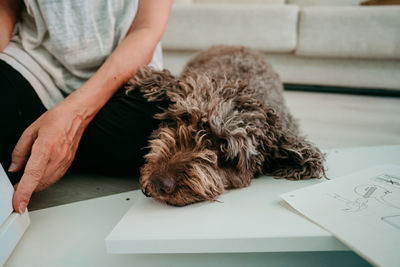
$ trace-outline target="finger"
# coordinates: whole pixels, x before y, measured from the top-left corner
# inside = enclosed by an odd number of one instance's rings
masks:
[[[37,131],[34,130],[30,127],[28,127],[23,133],[17,143],[12,153],[12,161],[8,170],[10,172],[16,172],[22,169],[27,160],[28,156],[31,151],[32,146],[37,137]]]
[[[20,181],[16,191],[13,197],[13,206],[16,211],[20,213],[24,212],[29,202],[31,196],[33,192],[45,173],[50,157],[51,147],[45,143],[36,141],[33,146],[31,155],[28,161],[23,175]]]

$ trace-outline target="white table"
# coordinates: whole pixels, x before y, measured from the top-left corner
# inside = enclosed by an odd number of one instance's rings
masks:
[[[267,204],[273,214],[278,213],[287,216],[297,216],[302,223],[289,231],[293,235],[301,236],[303,232],[302,242],[293,245],[293,240],[282,235],[270,236],[276,240],[276,248],[265,248],[264,252],[258,253],[226,253],[135,255],[130,254],[120,255],[106,254],[104,239],[136,199],[141,196],[141,192],[134,191],[65,205],[36,211],[30,213],[31,224],[21,241],[7,262],[6,266],[208,266],[259,266],[263,265],[280,266],[369,266],[366,262],[353,253],[328,233],[298,215],[294,214],[282,205],[279,197],[280,193],[311,184],[316,182],[312,180],[298,182],[270,179],[272,185],[270,191],[264,193],[272,195],[271,202]],[[327,164],[329,177],[335,177],[365,168],[375,164],[390,163],[400,163],[400,146],[390,146],[386,147],[373,147],[333,150],[329,151]],[[276,232],[285,234],[285,229],[275,222]],[[316,240],[322,241],[323,247],[315,246]]]

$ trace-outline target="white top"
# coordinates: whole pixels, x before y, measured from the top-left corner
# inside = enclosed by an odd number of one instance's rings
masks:
[[[55,0],[51,1],[45,0],[25,0],[25,7],[22,12],[20,21],[16,24],[14,34],[9,45],[0,54],[0,58],[17,70],[28,80],[37,93],[46,108],[50,108],[62,100],[64,96],[69,94],[81,86],[85,81],[89,79],[124,38],[136,14],[138,0]],[[156,68],[162,68],[162,60],[161,47],[159,43],[150,65]]]

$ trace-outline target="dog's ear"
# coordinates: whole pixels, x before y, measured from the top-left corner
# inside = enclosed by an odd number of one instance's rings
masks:
[[[262,172],[264,157],[264,145],[263,141],[267,130],[268,123],[273,124],[276,119],[275,112],[271,109],[267,109],[263,102],[253,97],[251,91],[245,83],[238,82],[235,87],[231,86],[223,92],[222,98],[225,100],[220,102],[224,104],[215,105],[209,117],[209,123],[211,131],[215,137],[215,149],[219,151],[219,166],[227,168],[232,168],[235,177],[232,185],[235,187],[241,183],[248,185],[251,179],[255,175]]]
[[[254,92],[243,83],[238,83],[236,96],[231,100],[224,103],[232,103],[231,107],[227,104],[226,108],[217,112],[219,119],[209,120],[215,122],[220,122],[215,132],[223,139],[220,146],[220,150],[227,160],[234,164],[237,172],[245,179],[251,176],[261,173],[268,173],[278,177],[290,179],[300,179],[319,178],[326,175],[323,164],[324,156],[319,149],[309,142],[296,131],[297,127],[288,127],[287,123],[281,118],[282,114],[278,113],[271,107],[267,107],[264,102],[254,97]],[[292,117],[290,121],[295,124]],[[217,123],[212,124],[216,127]]]
[[[167,70],[160,70],[162,71],[155,70],[147,66],[142,67],[136,72],[135,76],[130,79],[125,87],[126,88],[126,92],[128,95],[130,91],[135,90],[140,90],[148,100],[152,102],[154,101],[169,100],[167,93],[173,91],[177,84],[177,79]]]
[[[232,102],[234,106],[226,106],[225,108],[214,113],[215,118],[210,118],[210,127],[217,138],[218,148],[220,152],[220,166],[232,168],[237,173],[232,184],[236,187],[241,182],[246,183],[255,175],[262,173],[267,173],[280,178],[295,179],[301,179],[318,178],[325,175],[323,164],[324,156],[316,147],[297,134],[282,126],[282,121],[274,109],[266,107],[264,103],[253,98],[244,95],[236,98]]]
[[[279,132],[280,136],[276,147],[270,151],[270,156],[266,160],[266,164],[263,166],[267,167],[266,173],[269,173],[278,178],[283,178],[297,180],[315,178],[320,178],[325,175],[325,170],[323,164],[324,156],[318,148],[301,136],[294,134],[289,131],[284,132]]]

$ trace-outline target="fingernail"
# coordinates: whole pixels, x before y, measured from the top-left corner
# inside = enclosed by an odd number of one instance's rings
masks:
[[[27,203],[23,202],[21,202],[19,206],[19,212],[20,214],[24,213],[27,206]]]
[[[17,163],[16,165],[13,161],[9,167],[8,172],[12,172],[15,171],[15,170],[17,166]]]

